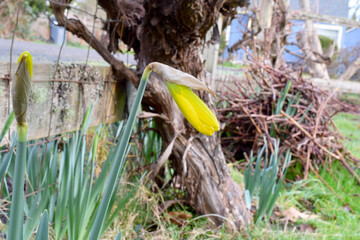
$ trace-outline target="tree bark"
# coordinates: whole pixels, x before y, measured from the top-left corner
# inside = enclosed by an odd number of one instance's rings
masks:
[[[350,80],[352,76],[356,74],[356,72],[360,70],[360,57],[358,57],[355,61],[351,63],[349,67],[340,75],[339,80],[342,81],[346,80]]]
[[[284,57],[283,57],[286,45],[287,39],[287,37],[290,33],[289,20],[288,16],[289,12],[289,0],[277,0],[278,7],[277,12],[274,13],[277,15],[273,17],[277,19],[277,24],[275,36],[276,39],[274,48],[276,49],[275,54],[276,52],[276,59],[273,64],[275,68],[280,68],[286,65],[286,63]]]
[[[257,21],[251,21],[252,25],[251,29],[247,29],[247,31],[244,35],[243,39],[240,39],[227,50],[230,54],[245,46],[250,46],[252,49],[252,55],[256,58],[261,58],[265,57],[265,59],[269,60],[275,68],[281,68],[286,64],[282,54],[285,52],[286,39],[289,34],[290,25],[287,18],[288,14],[289,3],[288,0],[263,0],[259,5],[254,8],[252,12],[255,12]],[[250,17],[251,14],[247,13]]]
[[[110,37],[110,43],[106,51],[93,40],[92,46],[110,63],[117,77],[127,79],[137,86],[140,77],[134,78],[129,69],[123,68],[121,62],[114,60],[107,54],[118,50],[119,41],[123,41],[128,47],[134,49],[138,61],[137,70],[140,75],[148,63],[156,61],[172,66],[207,82],[203,61],[200,55],[202,43],[206,33],[219,17],[220,12],[228,12],[237,6],[242,5],[246,2],[242,0],[232,1],[219,0],[207,1],[194,0],[174,1],[133,1],[99,0],[99,5],[106,11],[108,20],[105,25]],[[205,136],[196,132],[183,117],[168,91],[163,79],[153,73],[150,77],[143,100],[143,107],[161,117],[156,119],[165,147],[175,138],[171,163],[180,182],[187,193],[189,203],[201,214],[213,214],[209,216],[216,225],[222,224],[227,219],[226,223],[233,228],[240,229],[250,222],[251,217],[245,205],[243,191],[234,181],[231,177],[220,144],[218,134],[211,136]],[[68,18],[66,26],[68,30],[89,42],[88,31],[83,34],[78,33],[79,29],[85,27],[80,25],[73,27],[73,20]],[[59,23],[65,26],[64,7],[51,3],[52,8]],[[213,98],[207,93],[197,93],[209,106],[212,111],[216,112]],[[70,0],[61,0],[68,3]]]
[[[329,79],[328,71],[327,70],[327,66],[323,63],[318,63],[318,57],[313,53],[315,52],[319,54],[319,55],[323,55],[321,44],[316,31],[313,24],[313,20],[305,20],[305,27],[302,33],[301,40],[302,50],[305,56],[305,61],[309,69],[310,74],[317,78],[324,78]],[[300,5],[306,12],[310,12],[310,0],[300,0]]]

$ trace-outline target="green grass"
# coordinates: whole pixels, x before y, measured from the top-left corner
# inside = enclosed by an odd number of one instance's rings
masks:
[[[344,93],[340,95],[339,99],[348,103],[353,104],[360,105],[360,96],[359,94],[349,93]]]
[[[244,67],[244,65],[240,64],[233,63],[229,61],[227,61],[223,63],[218,65],[218,66],[223,67],[231,68],[236,69],[240,69]]]
[[[316,215],[316,219],[309,220],[299,219],[296,222],[286,221],[284,216],[271,217],[270,224],[258,228],[253,227],[248,231],[248,235],[253,239],[360,239],[360,230],[359,226],[360,216],[360,205],[358,204],[360,200],[360,188],[348,172],[341,164],[334,162],[331,167],[327,166],[328,169],[333,169],[331,174],[324,168],[320,170],[319,174],[331,187],[338,195],[343,200],[348,204],[349,208],[313,173],[309,174],[309,179],[300,181],[291,184],[287,184],[281,193],[276,205],[274,212],[281,215],[288,209],[292,207],[303,213],[310,215]],[[241,185],[243,185],[243,177],[231,166],[231,176]],[[302,226],[308,228],[307,233],[301,230]],[[353,212],[349,211],[351,208]]]
[[[345,139],[342,141],[346,148],[355,156],[359,158],[360,158],[360,116],[358,115],[347,113],[340,113],[333,117],[333,119],[335,124]]]
[[[77,42],[67,41],[66,44],[67,47],[79,48],[83,49],[87,49],[88,47],[88,46],[86,43],[85,45],[80,43],[81,42]]]
[[[279,198],[278,205],[283,212],[290,207],[296,207],[299,211],[311,214],[315,214],[318,218],[311,220],[305,220],[299,219],[292,228],[301,226],[299,224],[305,224],[310,226],[315,229],[313,233],[303,233],[303,237],[307,235],[306,239],[319,237],[327,239],[356,239],[360,238],[359,220],[360,218],[360,206],[358,203],[360,199],[356,194],[360,188],[345,169],[339,163],[333,163],[332,168],[333,173],[331,174],[325,169],[320,170],[320,176],[330,185],[340,198],[344,200],[354,212],[350,212],[348,207],[319,179],[314,174],[310,174],[307,180],[297,182],[283,192]],[[284,231],[280,233],[284,237],[288,234]]]
[[[254,229],[251,234],[255,237],[264,234],[270,239],[274,238],[279,239],[360,239],[360,230],[359,226],[360,216],[360,205],[358,204],[360,200],[360,187],[346,169],[339,162],[333,162],[331,166],[329,165],[324,168],[320,169],[320,175],[338,195],[338,197],[317,177],[312,172],[307,180],[299,181],[285,187],[281,194],[277,203],[280,213],[293,206],[300,211],[309,214],[315,214],[318,218],[311,220],[306,220],[300,219],[295,223],[290,222],[286,223],[280,219],[276,219],[275,223],[265,229]],[[356,156],[360,158],[360,116],[347,113],[338,113],[333,119],[340,132],[345,138],[342,143]],[[306,226],[314,230],[305,232],[300,232],[300,226]],[[286,224],[288,230],[284,230]]]

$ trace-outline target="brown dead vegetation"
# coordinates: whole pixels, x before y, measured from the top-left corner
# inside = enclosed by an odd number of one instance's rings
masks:
[[[281,70],[256,62],[251,62],[249,68],[245,70],[245,78],[237,80],[235,88],[230,89],[224,94],[219,103],[220,109],[218,110],[221,122],[225,123],[221,140],[223,149],[229,160],[234,161],[245,158],[252,151],[256,152],[263,144],[264,135],[270,144],[274,138],[280,138],[280,151],[284,153],[289,147],[294,157],[292,164],[299,162],[302,166],[303,172],[302,177],[307,178],[309,171],[313,171],[326,162],[336,160],[341,162],[360,184],[360,179],[354,171],[354,165],[359,166],[359,160],[350,154],[340,141],[342,138],[331,119],[337,112],[354,108],[336,99],[336,88],[331,94],[321,90],[313,85],[310,81],[303,78],[301,72],[290,72],[286,70]],[[273,151],[273,146],[268,144],[269,151]]]

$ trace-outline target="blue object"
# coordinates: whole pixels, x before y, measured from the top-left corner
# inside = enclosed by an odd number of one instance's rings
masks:
[[[49,22],[50,30],[50,42],[54,43],[55,44],[62,45],[63,41],[65,45],[67,41],[66,35],[67,33],[64,27],[58,26],[58,23],[55,17],[51,17]]]

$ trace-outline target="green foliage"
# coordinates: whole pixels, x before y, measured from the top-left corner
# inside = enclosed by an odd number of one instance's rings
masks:
[[[227,61],[221,64],[219,64],[219,66],[224,67],[236,69],[240,69],[244,67],[244,65],[240,64],[233,63],[229,61]]]
[[[143,167],[148,164],[154,163],[159,157],[161,153],[162,145],[162,139],[157,129],[156,122],[152,118],[144,120],[138,120],[136,127],[138,133],[137,136],[137,146],[140,147],[133,152],[136,154],[137,160],[138,162],[134,164],[139,164]]]
[[[47,1],[39,0],[24,0],[23,2],[25,10],[29,14],[34,18],[40,17],[38,16],[43,13],[46,14],[49,12],[50,12],[50,7],[48,3],[47,5]]]
[[[301,95],[299,91],[294,97],[293,95],[289,96],[288,95],[290,89],[292,84],[292,81],[288,81],[285,87],[285,88],[280,91],[280,98],[278,98],[275,109],[274,110],[274,106],[272,110],[272,115],[280,115],[282,110],[286,105],[285,113],[291,116],[291,117],[295,116],[297,112],[297,108],[296,107],[292,107],[292,105],[297,105],[301,99]],[[270,131],[270,136],[274,138],[280,136],[276,136],[277,132],[276,129],[280,127],[273,125],[272,123]],[[306,112],[310,109],[311,106],[309,106]],[[299,123],[304,119],[302,118]]]
[[[125,162],[126,156],[129,151],[128,145],[132,130],[135,124],[136,116],[140,108],[141,103],[145,90],[147,83],[148,78],[152,70],[147,66],[144,71],[130,112],[127,123],[123,132],[117,145],[116,151],[111,157],[115,159],[112,162],[110,173],[106,183],[105,191],[101,200],[99,208],[96,214],[95,222],[91,231],[90,235],[90,239],[99,239],[104,229],[106,219],[106,215],[110,212],[111,208],[108,207],[111,203],[118,178],[123,167]]]
[[[0,144],[2,140],[5,135],[8,131],[11,125],[15,118],[15,115],[13,111],[11,111],[11,112],[6,120],[3,128],[0,134]]]
[[[0,153],[0,161],[1,159],[0,166],[0,181],[5,187],[5,194],[8,195],[9,195],[9,193],[6,181],[3,181],[4,178],[6,173],[7,173],[14,154],[14,150],[16,145],[17,139],[17,137],[13,135],[11,139],[12,139],[11,143],[10,152]],[[1,150],[4,150],[5,148],[6,147],[2,147]],[[1,192],[2,192],[2,188],[0,191]]]
[[[19,229],[23,222],[24,210],[24,178],[25,172],[26,150],[26,141],[19,141],[23,137],[19,135],[17,143],[17,152],[15,162],[15,167],[13,177],[13,190],[11,199],[12,205],[11,203],[10,218],[8,232],[8,239],[22,239],[23,229]],[[27,132],[25,130],[25,135]],[[25,137],[26,140],[26,134]]]
[[[47,240],[48,238],[48,217],[47,210],[45,210],[42,215],[39,226],[36,236],[36,239],[34,240]]]
[[[100,125],[97,129],[90,148],[87,147],[86,134],[91,108],[89,108],[82,124],[82,128],[78,131],[64,135],[61,145],[58,141],[40,145],[35,145],[25,148],[25,154],[20,155],[18,150],[17,158],[25,155],[26,157],[24,166],[27,173],[25,192],[27,197],[23,208],[17,206],[19,210],[24,209],[26,219],[23,229],[23,238],[28,239],[33,235],[34,231],[40,222],[41,212],[48,211],[48,217],[54,232],[55,239],[62,239],[66,236],[67,239],[87,239],[94,222],[93,217],[97,210],[101,199],[110,167],[116,156],[114,153],[119,148],[119,144],[112,149],[102,167],[102,171],[98,177],[95,174],[95,161],[97,154],[98,144],[102,126]],[[112,196],[108,209],[105,213],[106,218],[104,219],[102,231],[110,225],[114,219],[124,207],[127,200],[134,195],[134,191],[130,191],[124,195],[122,199],[117,199],[115,194]],[[9,152],[1,155],[0,160],[1,172],[2,176],[6,174],[14,179],[15,170],[14,168],[15,160],[13,152],[15,138],[13,138],[13,144]],[[5,188],[4,195],[5,199],[9,197],[10,193],[6,181],[2,183]],[[116,141],[123,136],[121,123],[117,132]],[[45,228],[45,220],[42,220],[40,227]],[[112,211],[114,204],[118,204],[116,210]],[[116,180],[113,185],[118,186],[119,182]],[[21,234],[18,228],[17,232]],[[121,172],[123,168],[119,168]]]
[[[31,31],[31,26],[36,19],[42,14],[48,15],[50,11],[50,8],[46,1],[40,0],[25,0],[21,1],[19,9],[19,1],[12,1],[6,0],[4,1],[0,1],[0,19],[3,19],[0,22],[0,36],[4,38],[11,38],[12,32],[15,28],[16,18],[17,12],[19,11],[19,22],[18,20],[16,35],[24,39],[31,39],[35,37]]]
[[[294,117],[298,113],[296,105],[298,105],[302,97],[300,91],[295,94],[290,94],[289,92],[291,88],[292,83],[291,79],[280,92],[280,96],[277,100],[276,104],[273,103],[272,108],[272,115],[281,115],[281,111],[284,111],[288,116]],[[274,138],[287,139],[289,136],[290,125],[285,125],[285,127],[281,127],[276,124],[271,124],[270,131],[270,136]],[[306,115],[314,104],[310,104],[306,109],[297,123],[300,124],[304,121]]]
[[[219,51],[218,55],[221,56],[222,56],[224,52],[226,47],[227,47],[226,37],[226,33],[224,30],[221,34],[220,39]]]
[[[315,174],[310,173],[308,179],[295,182],[287,185],[280,195],[277,205],[282,212],[291,207],[295,207],[301,212],[308,214],[312,214],[317,217],[313,219],[298,219],[296,223],[290,224],[288,228],[284,228],[282,220],[278,220],[275,224],[271,225],[271,229],[256,229],[250,234],[254,237],[259,236],[270,239],[317,239],[320,237],[323,239],[358,239],[360,236],[360,231],[358,227],[358,221],[360,218],[360,208],[358,203],[359,199],[358,194],[360,188],[352,175],[338,162],[334,161],[331,165],[329,164],[320,169],[319,173],[325,182],[321,181]],[[344,113],[340,113],[333,117],[334,123],[345,138],[342,143],[356,156],[360,158],[360,150],[359,146],[360,138],[360,118],[357,114]],[[300,231],[302,225],[310,229],[305,232]],[[360,174],[360,170],[356,169],[357,174]],[[334,191],[330,190],[329,185]],[[292,229],[298,229],[293,232]]]
[[[256,204],[255,223],[258,225],[261,221],[264,215],[267,222],[271,215],[276,201],[280,193],[283,183],[284,177],[286,173],[287,166],[291,159],[291,154],[289,148],[285,157],[279,156],[279,141],[275,141],[274,147],[274,151],[268,159],[267,145],[264,137],[264,145],[255,158],[251,152],[249,167],[244,171],[245,189],[245,201],[249,210],[251,209],[251,205],[252,199],[256,199]],[[279,164],[282,159],[283,161],[283,167],[280,173],[281,177],[277,182],[277,177],[279,173]],[[254,171],[252,166],[256,159]]]
[[[27,147],[26,137],[23,138],[20,130],[20,138],[25,140],[18,143],[16,161],[11,163],[16,167],[11,167],[7,174],[15,180],[15,186],[14,193],[23,193],[14,195],[11,207],[11,216],[16,216],[10,220],[9,235],[11,239],[29,239],[40,221],[40,215],[46,208],[49,212],[49,218],[53,226],[55,234],[55,239],[63,239],[66,234],[68,239],[98,239],[122,209],[133,192],[128,193],[124,198],[117,202],[115,191],[119,185],[119,178],[122,174],[129,149],[129,141],[151,69],[146,68],[140,84],[126,125],[122,132],[120,128],[116,132],[117,144],[109,153],[98,177],[95,176],[95,159],[97,155],[99,136],[102,126],[97,128],[89,153],[87,147],[86,135],[92,106],[90,106],[84,118],[81,129],[73,133],[66,133],[60,156],[58,156],[58,142],[45,143],[42,148],[37,144]],[[12,151],[2,159],[10,159],[1,163],[5,170],[12,160]],[[23,187],[25,167],[27,168],[26,193],[28,197],[25,202]],[[22,223],[23,210],[27,218],[23,227],[20,232],[18,226]],[[116,202],[118,206],[116,210],[111,211]],[[41,161],[39,169],[38,159],[39,152]],[[46,225],[44,219],[40,226]],[[13,118],[10,114],[8,123]],[[9,191],[5,191],[8,196]]]
[[[320,35],[318,36],[322,47],[323,51],[326,51],[334,42],[334,40],[326,36]]]

